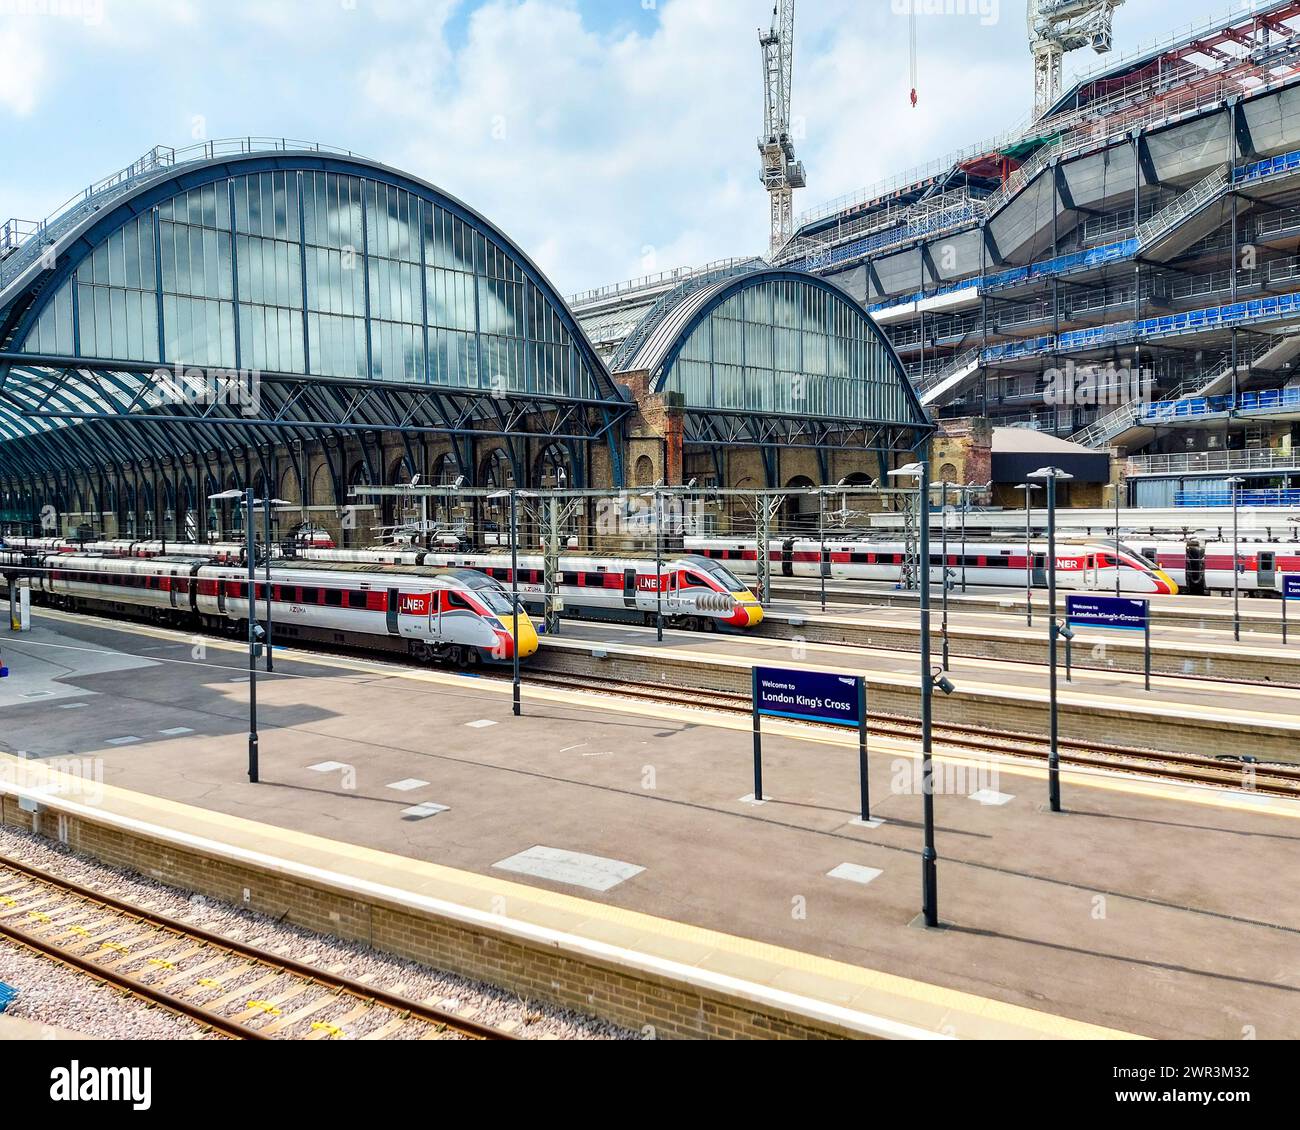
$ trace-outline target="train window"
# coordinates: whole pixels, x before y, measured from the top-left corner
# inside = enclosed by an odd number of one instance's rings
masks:
[[[448,595],[448,607],[451,609],[472,610],[467,600],[461,594],[451,591]]]
[[[343,591],[332,589],[325,589],[323,592],[325,605],[331,607],[341,607],[343,603]]]
[[[364,609],[368,607],[367,600],[367,593],[360,591],[351,591],[346,594],[347,598],[347,607],[355,609]]]

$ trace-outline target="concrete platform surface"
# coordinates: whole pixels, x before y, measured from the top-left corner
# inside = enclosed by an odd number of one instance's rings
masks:
[[[263,784],[245,782],[247,693],[241,650],[172,633],[40,615],[34,634],[2,641],[14,669],[64,666],[64,674],[43,676],[79,692],[56,703],[25,699],[0,706],[0,741],[6,751],[76,755],[109,785],[209,811],[211,818],[260,822],[278,850],[301,834],[328,838],[336,865],[372,850],[498,883],[673,923],[691,945],[695,929],[738,942],[714,947],[731,976],[773,976],[772,954],[753,959],[753,944],[793,953],[791,983],[807,979],[795,965],[812,961],[898,978],[1118,1031],[1160,1037],[1300,1037],[1300,901],[1282,879],[1300,866],[1300,805],[1292,802],[1065,773],[1065,814],[1047,813],[1041,772],[940,759],[937,799],[941,932],[918,929],[921,801],[913,751],[897,742],[874,741],[871,782],[876,828],[856,824],[857,762],[849,737],[773,722],[765,742],[766,804],[753,804],[748,722],[683,707],[617,705],[598,696],[529,688],[522,720],[511,718],[508,686],[369,660],[280,656],[276,678],[260,680]],[[106,671],[104,653],[136,656],[148,666]]]

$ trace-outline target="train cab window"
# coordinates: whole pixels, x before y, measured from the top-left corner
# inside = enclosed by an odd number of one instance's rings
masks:
[[[468,610],[472,611],[471,607],[467,600],[460,594],[455,592],[450,592],[448,595],[448,605],[449,609],[458,610]]]
[[[693,576],[689,573],[683,573],[680,577],[680,586],[682,589],[701,588],[710,588],[707,582],[701,578]]]

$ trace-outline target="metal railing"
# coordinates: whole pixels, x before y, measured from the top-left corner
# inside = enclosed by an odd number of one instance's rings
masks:
[[[0,290],[40,258],[43,250],[87,215],[102,208],[106,203],[131,191],[141,182],[159,173],[185,164],[228,156],[275,151],[327,153],[367,160],[350,150],[297,139],[250,137],[212,140],[179,149],[156,145],[134,162],[84,189],[67,200],[45,219],[34,222],[12,220],[5,223],[5,230],[14,232],[17,240],[12,253],[0,263]]]
[[[1245,507],[1289,507],[1300,506],[1300,489],[1274,488],[1272,489],[1238,490],[1236,499],[1238,506]],[[1182,491],[1174,493],[1174,504],[1176,508],[1211,508],[1230,507],[1233,503],[1233,494],[1229,489],[1219,490]]]
[[[926,394],[964,371],[979,366],[981,350],[978,346],[954,357],[948,364],[925,375],[916,385],[917,392],[922,395]]]
[[[1137,227],[1137,235],[1139,248],[1145,248],[1157,239],[1178,227],[1185,219],[1226,191],[1229,177],[1229,166],[1225,164],[1218,167],[1202,180]]]
[[[728,258],[712,262],[699,267],[682,267],[647,275],[574,294],[566,298],[567,304],[574,310],[610,299],[628,297],[639,293],[671,288],[692,277],[755,262],[756,256]]]
[[[1168,475],[1194,473],[1223,473],[1247,470],[1283,470],[1300,468],[1300,453],[1279,451],[1275,449],[1249,450],[1221,450],[1133,456],[1127,459],[1128,475]]]

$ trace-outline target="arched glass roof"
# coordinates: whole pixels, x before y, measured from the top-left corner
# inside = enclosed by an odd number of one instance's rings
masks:
[[[927,417],[894,350],[863,307],[827,281],[802,272],[769,269],[727,276],[683,293],[676,302],[655,308],[637,332],[639,344],[632,356],[620,356],[619,370],[649,372],[651,391],[678,394],[687,409],[773,414],[907,426],[927,425]]]
[[[117,180],[42,231],[43,249],[22,246],[7,265],[0,297],[0,344],[5,352],[101,369],[178,365],[417,386],[438,390],[623,404],[620,393],[556,290],[522,251],[478,213],[425,182],[352,155],[303,150],[208,156]]]

